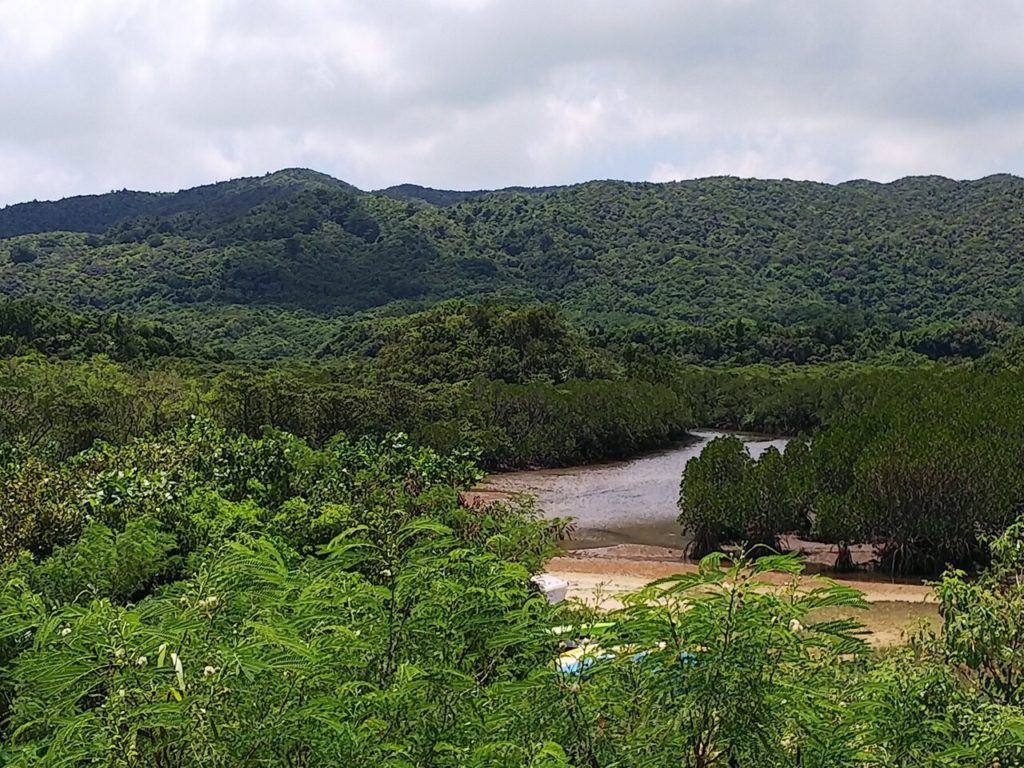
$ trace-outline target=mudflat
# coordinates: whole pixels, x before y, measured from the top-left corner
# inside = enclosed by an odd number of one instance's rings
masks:
[[[638,545],[618,545],[609,547],[578,550],[553,558],[546,569],[569,584],[568,596],[609,610],[621,606],[619,598],[622,594],[637,591],[652,581],[677,574],[695,572],[698,564],[681,560],[678,550]],[[888,581],[865,574],[857,573],[848,578],[835,579],[860,591],[871,605],[868,610],[839,614],[835,612],[824,613],[817,618],[835,618],[840,615],[852,615],[865,626],[865,639],[875,647],[893,646],[905,641],[910,634],[922,627],[936,629],[941,622],[934,589],[922,583]],[[797,577],[808,586],[823,578],[835,578],[834,574],[809,574]],[[768,575],[765,580],[782,585],[791,577]]]

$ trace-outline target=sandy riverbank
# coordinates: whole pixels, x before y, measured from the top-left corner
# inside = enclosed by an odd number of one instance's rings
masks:
[[[596,604],[609,609],[620,605],[615,596],[638,590],[653,580],[676,574],[696,571],[696,564],[686,560],[681,548],[647,544],[621,543],[590,547],[587,542],[565,542],[563,553],[549,562],[546,570],[569,583],[569,597]],[[835,546],[789,537],[780,542],[784,550],[800,552],[806,565],[808,583],[817,574],[834,578],[862,592],[871,606],[869,610],[855,612],[856,617],[865,627],[868,641],[877,647],[896,645],[923,622],[935,628],[940,622],[933,590],[919,582],[893,582],[867,569],[839,576],[831,572],[836,556]],[[483,487],[466,492],[463,497],[466,503],[484,505],[509,498],[512,494],[506,489]],[[852,560],[865,567],[875,555],[868,545],[852,547]]]
[[[610,609],[620,606],[617,595],[638,590],[653,580],[677,574],[697,571],[696,564],[680,560],[678,552],[667,548],[627,545],[573,551],[552,559],[546,570],[569,583],[569,597]],[[877,648],[899,644],[908,633],[924,622],[936,628],[940,621],[933,589],[922,584],[898,583],[868,578],[843,578],[842,583],[861,591],[871,606],[870,610],[851,613],[865,626],[867,640]],[[808,575],[800,578],[810,585],[816,576]]]

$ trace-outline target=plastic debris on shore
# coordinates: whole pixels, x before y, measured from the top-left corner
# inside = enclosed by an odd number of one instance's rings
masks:
[[[545,596],[551,605],[557,604],[565,600],[567,592],[568,586],[567,582],[551,574],[543,573],[531,577],[531,581]]]

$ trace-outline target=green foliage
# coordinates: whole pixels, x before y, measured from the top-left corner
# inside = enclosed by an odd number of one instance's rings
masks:
[[[936,586],[944,619],[940,650],[945,660],[967,678],[992,703],[1007,705],[1021,705],[1024,693],[1024,589],[1024,523],[1018,521],[992,543],[992,565],[979,578],[969,579],[963,571],[947,571]]]
[[[756,461],[751,458],[742,440],[735,436],[724,436],[713,439],[697,457],[689,461],[682,476],[679,503],[680,510],[679,521],[685,534],[691,537],[690,555],[700,557],[717,550],[727,543],[742,544],[744,551],[778,551],[780,534],[794,532],[803,526],[808,492],[801,477],[802,464],[806,461],[805,450],[797,439],[784,455],[772,446]]]
[[[709,765],[799,765],[802,745],[825,731],[836,681],[833,671],[844,655],[860,656],[864,650],[853,620],[816,624],[811,611],[827,606],[863,607],[857,592],[826,582],[810,590],[798,589],[795,579],[783,589],[769,587],[768,574],[797,574],[802,568],[793,558],[766,557],[751,566],[742,561],[723,571],[720,557],[712,556],[701,562],[699,573],[661,579],[630,598],[626,608],[614,615],[623,634],[622,641],[656,649],[639,661],[639,675],[631,661],[595,675],[578,698],[586,716],[599,706],[606,718],[603,733],[593,735],[592,750],[598,760],[579,759],[580,764],[648,764]]]
[[[733,435],[713,439],[697,457],[689,462],[682,478],[680,493],[680,521],[684,534],[692,537],[690,552],[692,556],[701,557],[720,548],[722,544],[742,537],[742,517],[752,502],[746,480],[752,460],[741,440]]]
[[[200,422],[163,443],[102,446],[53,470],[72,475],[89,512],[125,524],[120,534],[97,522],[86,525],[78,541],[36,563],[24,557],[9,566],[0,599],[1,704],[11,712],[4,734],[15,734],[9,759],[47,765],[54,755],[73,763],[99,752],[112,755],[113,764],[230,765],[308,760],[315,764],[373,764],[426,759],[451,739],[452,705],[509,675],[550,641],[524,627],[548,609],[528,589],[527,576],[552,554],[552,530],[529,505],[466,508],[458,494],[479,476],[464,456],[441,456],[395,437],[384,443],[340,438],[318,453],[290,436],[233,437]],[[124,519],[131,509],[148,504],[147,488],[159,486],[154,517]],[[380,738],[413,716],[425,725],[420,732]],[[162,590],[155,586],[183,575],[184,580]],[[163,530],[181,532],[178,543]]]
[[[572,379],[614,378],[620,373],[610,357],[593,349],[577,330],[554,308],[542,305],[517,308],[493,305],[475,305],[462,302],[447,302],[427,311],[388,325],[369,323],[347,328],[321,354],[367,352],[373,355],[372,374],[378,377],[424,384],[482,378],[517,383],[538,379],[559,383]]]
[[[402,188],[371,196],[314,172],[295,170],[167,195],[122,193],[0,210],[0,311],[0,764],[16,766],[501,766],[880,767],[1020,765],[1023,761],[1020,522],[1024,492],[1019,266],[1009,257],[1019,239],[1020,180],[1001,176],[970,183],[918,178],[887,185],[824,185],[715,179],[668,185],[597,184],[485,194]],[[737,438],[715,439],[682,478],[679,518],[697,553],[716,552],[695,573],[663,580],[624,600],[580,677],[555,672],[556,625],[589,625],[594,609],[548,606],[527,581],[551,557],[568,521],[547,520],[528,498],[471,507],[464,493],[486,467],[553,465],[630,455],[683,436],[693,424],[810,435],[753,461]],[[891,573],[993,564],[977,578],[947,571],[938,587],[945,622],[941,634],[883,656],[868,653],[848,612],[864,606],[859,594],[829,581],[801,582],[799,561],[771,554],[783,533],[805,533],[840,546],[867,541]],[[278,365],[229,363],[236,358],[290,358]]]
[[[97,440],[122,443],[134,437],[157,432],[182,423],[192,409],[197,382],[188,380],[177,373],[156,368],[137,372],[99,356],[83,363],[50,363],[34,357],[0,360],[0,442],[19,444],[42,454],[70,455],[88,448]]]
[[[136,370],[98,357],[86,362],[50,362],[35,358],[17,358],[0,362],[0,441],[22,445],[43,454],[64,457],[86,449],[98,440],[116,445],[183,426],[197,413],[210,418],[227,429],[259,437],[268,426],[298,435],[321,447],[339,433],[380,437],[402,428],[414,441],[448,452],[480,449],[487,468],[566,464],[629,455],[641,450],[660,447],[684,434],[693,423],[693,402],[668,385],[633,379],[570,380],[555,384],[542,379],[517,384],[481,379],[443,384],[417,385],[391,380],[366,380],[324,367],[279,366],[265,371],[231,367],[213,376],[159,368]]]
[[[491,467],[537,466],[581,463],[607,458],[623,458],[683,436],[692,422],[688,404],[668,387],[639,381],[569,381],[562,385],[539,383],[522,385],[499,382],[473,382],[461,402],[462,411],[473,425],[485,433],[476,440],[482,446],[484,462]]]
[[[692,364],[752,365],[762,363],[793,363],[798,365],[856,360],[884,361],[895,357],[920,363],[932,360],[974,360],[1020,341],[1019,317],[998,318],[985,314],[930,323],[907,331],[904,323],[838,307],[823,308],[811,314],[810,318],[784,322],[739,318],[703,325],[667,319],[611,320],[596,325],[591,334],[595,343],[632,362],[652,356],[661,356]]]
[[[119,361],[127,361],[170,356],[186,356],[195,353],[191,347],[177,341],[168,331],[153,323],[131,321],[119,314],[108,315],[100,314],[77,315],[47,309],[31,301],[7,301],[0,301],[0,354],[6,357],[36,352],[55,357],[79,357],[102,354]]]
[[[73,542],[84,524],[84,511],[75,503],[73,494],[78,484],[72,473],[65,468],[56,468],[42,459],[23,451],[9,451],[3,458],[3,465],[0,469],[0,562],[12,559],[24,551],[39,555],[48,554],[54,547]]]
[[[107,598],[117,603],[124,603],[135,597],[145,594],[168,573],[176,573],[178,566],[172,554],[178,549],[173,535],[162,532],[152,518],[139,518],[128,522],[122,532],[116,533],[100,523],[89,523],[76,543],[55,549],[49,557],[37,564],[28,559],[20,567],[8,571],[7,579],[23,578],[31,590],[41,595],[54,604],[80,603],[86,604],[93,599]]]
[[[698,555],[730,544],[763,544],[776,549],[780,534],[799,532],[838,546],[837,568],[851,568],[850,545],[860,542],[874,546],[879,568],[893,574],[919,573],[936,574],[948,565],[974,567],[987,562],[987,542],[1018,517],[1024,496],[1021,451],[1024,440],[1024,401],[1017,371],[981,366],[970,368],[863,369],[838,381],[822,377],[818,395],[805,404],[815,407],[823,424],[809,441],[792,439],[784,457],[770,450],[757,462],[751,460],[735,437],[717,440],[686,468],[681,485],[680,521]],[[764,391],[761,380],[738,372],[714,375],[714,381],[748,386],[743,400]],[[814,388],[801,386],[814,380],[810,374],[799,377],[790,395],[798,402]]]
[[[90,519],[56,550],[11,558],[0,581],[0,759],[21,768],[101,763],[119,768],[272,765],[559,767],[612,765],[729,768],[735,765],[888,767],[1014,764],[1024,743],[1019,703],[1006,697],[1019,664],[1000,650],[998,668],[988,660],[1012,630],[1012,616],[993,621],[994,602],[980,592],[1010,589],[1004,576],[1019,569],[1019,532],[995,546],[997,568],[975,586],[951,574],[940,590],[950,623],[943,638],[884,659],[869,654],[849,613],[865,606],[858,592],[827,580],[800,581],[801,563],[791,555],[738,559],[725,569],[720,554],[703,560],[698,571],[653,583],[610,614],[593,666],[578,677],[555,672],[556,626],[590,622],[592,611],[550,606],[531,589],[527,578],[552,555],[558,523],[547,522],[528,502],[468,507],[459,493],[479,476],[465,455],[443,455],[409,444],[401,434],[383,440],[337,438],[320,450],[281,432],[249,438],[201,420],[159,440],[100,446],[64,462],[31,464],[38,488],[60,482],[62,498]],[[801,467],[809,454],[802,448],[769,457],[766,466]],[[5,482],[25,482],[25,472],[13,471]],[[33,458],[11,455],[15,470]],[[734,446],[721,440],[711,455]]]
[[[9,296],[30,297],[65,311],[93,307],[159,322],[176,334],[227,356],[257,357],[306,356],[338,335],[335,317],[380,307],[401,314],[455,298],[556,303],[594,322],[600,343],[628,355],[667,354],[692,362],[825,362],[899,352],[927,358],[975,359],[1019,335],[1021,265],[1009,256],[1022,235],[1019,208],[1022,180],[998,175],[970,183],[919,177],[886,184],[855,183],[839,185],[718,178],[668,184],[590,183],[541,191],[411,194],[365,194],[323,174],[294,169],[168,194],[122,192],[0,209],[0,275]]]
[[[827,509],[848,514],[860,540],[877,544],[883,568],[892,571],[939,571],[947,564],[968,565],[985,559],[984,539],[1000,532],[1017,517],[1024,491],[1019,459],[1024,423],[1015,375],[936,371],[888,377],[865,402],[852,405],[812,443],[811,462],[815,465],[816,483]],[[832,526],[834,539],[847,539],[850,533]]]

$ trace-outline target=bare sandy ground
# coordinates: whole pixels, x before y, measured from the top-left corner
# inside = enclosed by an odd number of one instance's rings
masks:
[[[613,609],[621,604],[615,596],[638,590],[652,581],[679,573],[696,572],[696,564],[683,560],[683,550],[665,547],[631,544],[620,544],[582,549],[571,549],[572,543],[568,542],[569,551],[549,561],[546,571],[569,583],[568,596],[607,609]],[[804,557],[808,572],[816,572],[859,590],[871,605],[870,609],[852,613],[864,626],[866,639],[875,647],[893,646],[905,641],[908,635],[922,626],[937,628],[941,623],[933,590],[922,583],[892,582],[879,575],[867,571],[839,577],[829,571],[835,559],[835,548],[829,545],[790,537],[782,542],[784,549],[800,552]],[[488,504],[509,498],[511,494],[500,490],[475,489],[463,494],[464,502],[470,504]],[[873,552],[869,546],[854,546],[852,553],[854,562],[863,565],[871,560]],[[810,585],[815,576],[800,577]]]
[[[626,545],[576,551],[550,560],[546,570],[569,584],[568,596],[609,610],[620,605],[617,595],[638,590],[653,580],[676,574],[696,572],[696,564],[681,561],[674,549],[657,552],[658,548]],[[904,641],[908,633],[914,631],[923,623],[934,628],[940,624],[934,591],[926,585],[910,583],[894,583],[878,579],[844,579],[842,583],[861,591],[871,606],[869,610],[850,613],[864,625],[868,642],[877,647],[892,646]],[[810,586],[817,577],[809,575],[800,578]],[[775,579],[780,584],[789,577]]]

